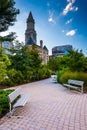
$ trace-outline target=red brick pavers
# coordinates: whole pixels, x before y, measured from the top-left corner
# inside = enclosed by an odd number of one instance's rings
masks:
[[[74,91],[70,91],[65,88],[61,85],[57,83],[53,83],[52,79],[47,79],[45,80],[44,80],[36,82],[23,85],[22,84],[23,92],[21,93],[28,93],[30,94],[30,98],[28,103],[23,107],[17,108],[15,112],[14,111],[14,115],[18,115],[23,117],[20,118],[15,117],[9,118],[6,116],[3,117],[0,122],[0,130],[87,130],[87,94],[81,94],[78,92]]]

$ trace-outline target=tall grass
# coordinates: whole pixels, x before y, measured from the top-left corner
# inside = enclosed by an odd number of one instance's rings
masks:
[[[86,91],[87,93],[87,73],[81,72],[73,72],[67,71],[63,73],[59,76],[59,82],[62,83],[67,83],[68,79],[73,79],[77,80],[84,81],[84,91]]]

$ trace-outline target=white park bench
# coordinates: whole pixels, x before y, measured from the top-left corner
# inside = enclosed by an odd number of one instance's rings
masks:
[[[15,108],[24,106],[27,102],[29,98],[29,94],[24,94],[24,95],[21,95],[21,90],[23,89],[20,87],[16,89],[13,92],[8,95],[8,99],[9,99],[9,109],[10,109],[10,114],[12,115],[13,111],[15,110]],[[13,104],[13,101],[16,99],[17,99],[16,102]],[[18,96],[20,97],[17,99]],[[13,105],[12,105],[13,104]]]
[[[69,79],[68,82],[68,84],[62,84],[65,86],[69,88],[70,89],[71,88],[76,89],[82,92],[80,93],[83,93],[83,87],[84,81],[74,80]]]
[[[56,74],[52,74],[51,77],[53,82],[57,83],[57,75]]]

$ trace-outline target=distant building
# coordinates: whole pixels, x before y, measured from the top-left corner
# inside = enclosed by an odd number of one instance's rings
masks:
[[[2,46],[4,49],[5,54],[10,54],[9,50],[7,50],[11,48],[11,42],[7,41],[3,41],[5,42],[2,42]]]
[[[52,56],[56,57],[61,56],[63,56],[67,54],[68,52],[68,50],[72,50],[72,45],[64,45],[62,46],[57,46],[53,48],[52,49]]]
[[[39,53],[40,59],[41,57],[43,61],[42,64],[46,64],[48,62],[49,58],[48,50],[46,46],[43,46],[43,42],[44,41],[40,40],[40,45],[41,46],[37,45],[37,35],[35,29],[35,20],[34,20],[31,12],[30,12],[28,17],[27,20],[27,28],[25,32],[25,43],[31,50],[32,46],[32,45],[36,45],[35,46]]]

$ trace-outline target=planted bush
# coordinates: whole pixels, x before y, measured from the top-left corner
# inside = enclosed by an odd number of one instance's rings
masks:
[[[61,70],[57,71],[57,80],[60,84],[61,82],[62,84],[61,77],[65,72],[70,72],[70,69],[68,68],[64,68]]]
[[[51,76],[52,71],[45,66],[43,66],[43,67],[39,69],[38,74],[39,79],[43,79],[48,78]]]
[[[60,82],[63,83],[67,83],[68,79],[72,79],[77,80],[84,81],[84,87],[83,87],[85,92],[87,92],[87,73],[81,72],[65,72],[61,75],[60,80]]]
[[[0,90],[0,118],[4,115],[9,111],[9,102],[7,96],[9,94],[14,90]]]
[[[10,69],[12,70],[9,70],[7,74],[8,76],[9,77],[4,80],[4,84],[8,85],[9,86],[14,86],[20,84],[22,84],[24,81],[23,75],[22,75],[21,71],[18,70],[18,71],[14,69]]]

